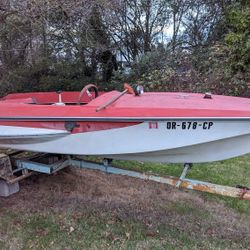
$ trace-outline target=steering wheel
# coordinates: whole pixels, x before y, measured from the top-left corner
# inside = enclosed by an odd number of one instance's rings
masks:
[[[93,84],[89,84],[84,87],[83,88],[80,93],[78,100],[78,105],[82,104],[81,103],[81,100],[84,93],[86,92],[86,93],[90,99],[91,100],[96,99],[94,98],[98,97],[99,94],[97,86]],[[91,90],[94,91],[95,95],[93,96],[91,92]]]

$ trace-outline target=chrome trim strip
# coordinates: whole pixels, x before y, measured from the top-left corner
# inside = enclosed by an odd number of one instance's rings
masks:
[[[244,120],[246,121],[250,121],[250,117],[30,117],[26,116],[28,117],[0,117],[0,121],[82,121],[103,122],[134,122],[155,121],[168,121],[173,120],[177,121],[184,120],[215,120],[226,121],[224,120],[231,121],[240,121]]]

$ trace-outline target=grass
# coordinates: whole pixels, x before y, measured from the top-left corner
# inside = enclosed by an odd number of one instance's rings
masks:
[[[143,219],[131,216],[120,218],[112,207],[109,212],[83,207],[79,210],[69,209],[64,210],[47,208],[36,211],[22,209],[21,213],[16,206],[5,206],[6,199],[0,199],[0,249],[122,249],[245,249],[249,248],[250,242],[248,238],[240,235],[233,235],[227,236],[224,231],[223,224],[220,229],[214,220],[214,215],[208,211],[202,210],[193,202],[179,200],[171,203],[161,204],[160,210],[169,214],[169,220],[174,214],[179,222],[164,221],[164,216],[150,223],[145,219],[150,220],[150,214]],[[238,184],[250,187],[250,154],[235,159],[207,164],[196,164],[190,171],[187,177],[221,184],[234,186]],[[161,175],[168,175],[179,176],[183,166],[175,164],[156,164],[120,161],[114,161],[114,164],[127,169],[153,173]],[[218,202],[224,204],[225,208],[230,208],[240,218],[250,223],[250,202],[207,194],[202,194],[203,202]],[[49,193],[48,200],[54,202]],[[195,196],[200,194],[194,191]]]
[[[187,177],[191,179],[195,179],[209,182],[218,184],[231,186],[234,187],[238,185],[250,187],[250,154],[243,156],[224,161],[221,161],[210,163],[195,164],[189,172]],[[180,175],[184,167],[180,164],[144,163],[121,161],[115,161],[113,164],[121,167],[126,169],[139,171],[156,174],[164,176],[165,175],[180,176]],[[212,200],[221,200],[225,202],[227,206],[231,207],[241,213],[246,215],[250,215],[250,202],[233,198],[219,196],[207,193],[203,193],[204,198]]]
[[[213,249],[217,248],[224,249],[237,249],[238,245],[230,241],[214,237],[208,238],[197,237],[189,232],[185,232],[173,227],[168,228],[163,225],[159,225],[155,231],[149,232],[145,225],[139,223],[133,220],[117,221],[111,216],[109,217],[98,214],[93,214],[86,216],[86,214],[79,215],[77,219],[73,219],[69,214],[58,214],[50,213],[41,215],[37,214],[26,214],[20,217],[9,212],[5,212],[5,222],[0,224],[0,233],[8,229],[8,235],[7,240],[1,241],[1,249],[177,249]],[[8,226],[4,225],[8,221]]]

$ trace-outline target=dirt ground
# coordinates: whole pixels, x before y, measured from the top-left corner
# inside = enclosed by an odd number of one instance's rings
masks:
[[[111,175],[91,170],[82,170],[70,168],[51,176],[39,174],[22,181],[20,185],[20,192],[8,198],[0,198],[1,207],[10,211],[22,211],[34,213],[38,212],[42,213],[50,210],[56,212],[67,211],[75,215],[84,210],[91,210],[100,213],[104,213],[111,214],[119,220],[132,219],[143,223],[147,225],[149,232],[154,232],[159,224],[196,235],[200,237],[207,237],[217,235],[215,237],[235,242],[244,241],[244,247],[250,246],[249,236],[250,234],[250,224],[249,217],[245,218],[232,209],[225,206],[223,202],[208,200],[198,192],[180,190],[161,184],[139,180],[133,178]]]

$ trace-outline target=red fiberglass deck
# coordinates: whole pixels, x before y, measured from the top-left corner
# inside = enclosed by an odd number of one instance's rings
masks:
[[[233,97],[213,95],[211,99],[204,99],[204,94],[178,93],[148,92],[140,96],[135,96],[130,94],[126,94],[108,107],[96,113],[96,108],[104,104],[121,93],[116,91],[111,91],[100,95],[99,97],[89,102],[87,95],[83,96],[83,101],[86,105],[76,105],[78,98],[80,92],[66,92],[62,93],[62,101],[69,105],[63,106],[47,105],[58,101],[58,94],[50,92],[40,93],[35,93],[13,94],[6,96],[0,103],[0,117],[2,121],[5,118],[23,117],[30,118],[48,117],[59,118],[103,118],[103,120],[111,118],[128,118],[132,119],[138,118],[139,120],[162,117],[163,118],[204,117],[216,117],[220,118],[229,117],[250,117],[250,99],[246,98]]]

